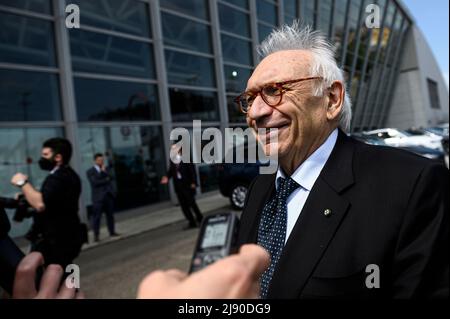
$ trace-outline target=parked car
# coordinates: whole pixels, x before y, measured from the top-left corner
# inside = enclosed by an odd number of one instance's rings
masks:
[[[229,164],[227,163],[219,165],[219,188],[222,195],[229,198],[233,208],[239,210],[243,209],[249,185],[252,181],[259,173],[259,168],[261,164],[259,162],[255,163],[237,163]]]
[[[366,135],[362,133],[353,133],[347,135],[350,136],[357,140],[358,140],[367,144],[376,145],[381,145],[385,146],[387,145],[384,141],[383,139],[377,137]]]
[[[366,132],[363,132],[363,134],[369,136],[378,138],[383,139],[386,144],[390,146],[402,147],[405,146],[420,146],[427,147],[433,149],[442,150],[442,145],[441,143],[442,137],[435,135],[413,135],[405,131],[393,128],[385,128]]]
[[[262,159],[262,164],[257,158],[250,162],[248,160],[248,151],[249,147],[256,147],[255,143],[251,145],[241,144],[233,148],[233,163],[227,163],[224,159],[218,166],[218,174],[219,188],[222,195],[229,198],[231,204],[234,209],[241,210],[244,206],[245,200],[249,186],[253,179],[259,174],[261,166],[266,166],[269,164],[265,164],[267,159]],[[236,154],[240,151],[244,151],[244,163],[236,163]]]
[[[444,137],[447,136],[448,138],[449,134],[449,129],[448,125],[446,126],[440,126],[425,128],[424,130],[427,132],[440,136]]]
[[[408,151],[427,158],[438,161],[445,164],[445,156],[444,151],[437,149],[427,148],[429,147],[410,145],[412,146],[396,146],[388,145],[385,140],[368,135],[363,134],[359,133],[355,133],[350,136],[360,141],[368,144],[377,145],[381,145],[394,147]]]

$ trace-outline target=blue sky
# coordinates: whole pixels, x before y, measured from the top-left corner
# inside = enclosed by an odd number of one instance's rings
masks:
[[[449,77],[449,0],[403,0],[403,2],[414,17],[419,27],[424,34],[438,62],[446,80],[448,87]]]

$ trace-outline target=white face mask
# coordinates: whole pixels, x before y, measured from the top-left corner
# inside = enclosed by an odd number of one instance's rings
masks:
[[[175,164],[179,164],[181,162],[182,158],[180,154],[176,154],[172,156],[171,155],[172,162]]]

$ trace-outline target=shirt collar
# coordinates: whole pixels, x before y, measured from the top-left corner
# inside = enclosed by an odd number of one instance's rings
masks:
[[[101,171],[100,167],[96,164],[94,166],[98,173],[102,172]]]
[[[59,166],[55,166],[50,172],[50,174],[54,174],[59,168]]]
[[[336,143],[337,138],[338,134],[338,129],[335,129],[328,137],[325,142],[306,159],[294,172],[291,176],[292,179],[297,182],[300,186],[309,191],[311,190],[314,184],[330,155]],[[276,180],[276,186],[278,189],[278,178],[281,177],[285,178],[285,175],[280,166],[277,171]]]

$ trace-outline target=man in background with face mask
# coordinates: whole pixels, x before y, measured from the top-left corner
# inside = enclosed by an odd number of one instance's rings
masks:
[[[21,173],[17,173],[12,177],[11,182],[14,186],[20,188],[27,201],[37,212],[34,218],[34,223],[33,227],[34,233],[31,250],[42,252],[46,264],[59,264],[64,268],[78,256],[85,238],[85,233],[78,216],[79,202],[81,191],[81,182],[79,176],[68,164],[72,154],[72,147],[69,141],[63,138],[53,138],[44,142],[39,163],[40,168],[50,172],[44,181],[40,191],[36,190],[28,180],[27,176]]]
[[[166,176],[163,176],[161,180],[161,184],[168,184],[169,177],[173,179],[174,188],[178,198],[179,203],[186,218],[189,222],[189,225],[184,229],[194,228],[198,226],[197,223],[200,224],[203,218],[195,200],[195,195],[197,183],[197,179],[194,164],[190,163],[186,163],[181,160],[181,149],[177,148],[180,147],[176,144],[172,146],[171,154],[176,154],[170,162],[168,171]],[[196,217],[196,221],[193,216],[192,211],[193,211]]]

